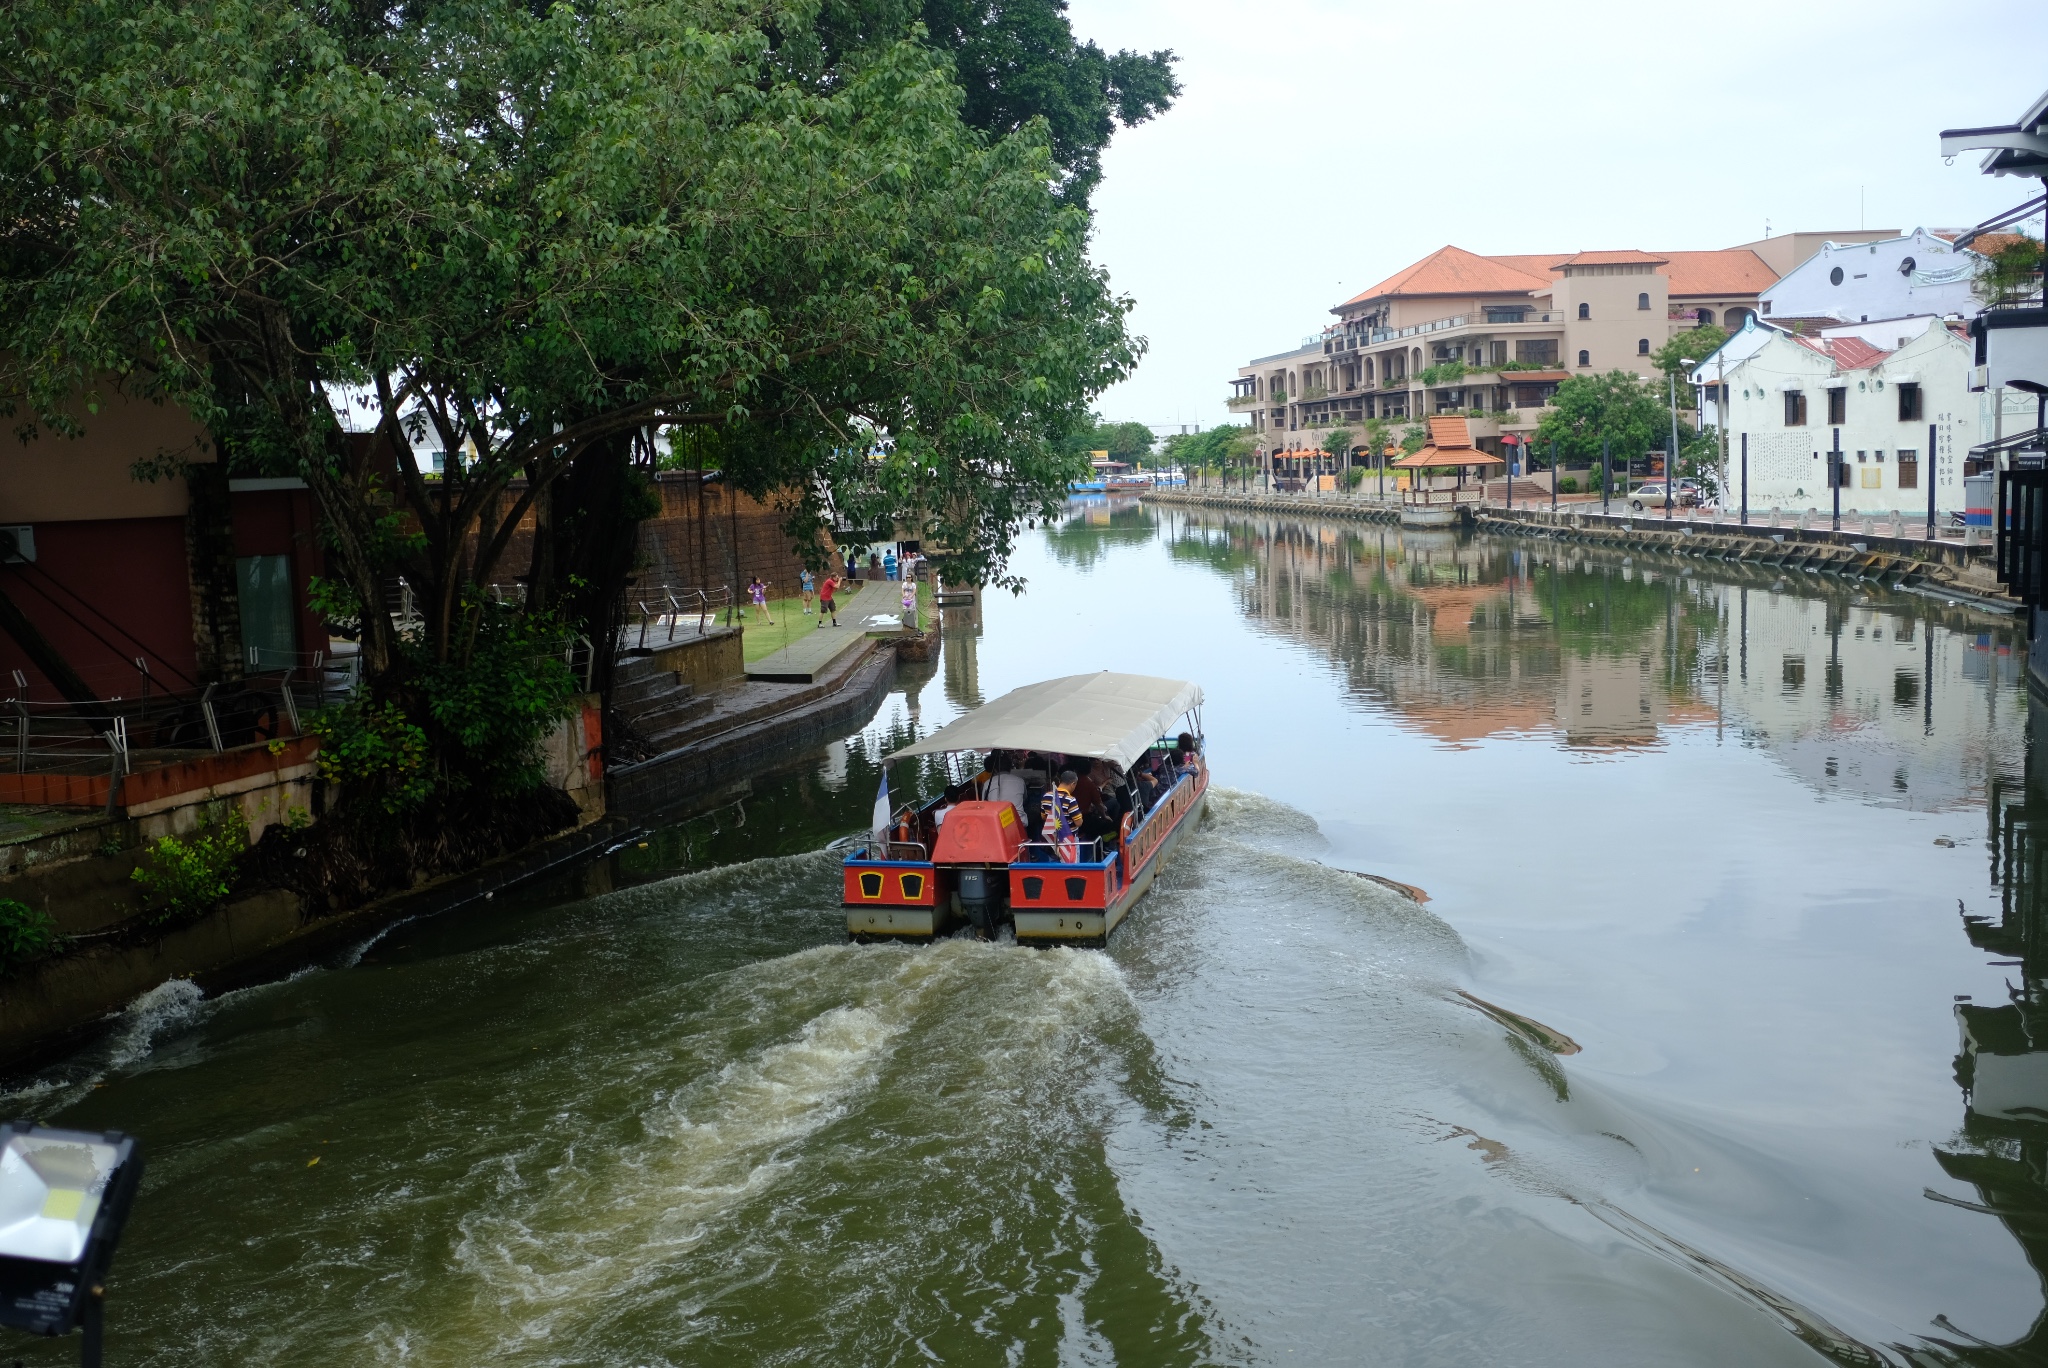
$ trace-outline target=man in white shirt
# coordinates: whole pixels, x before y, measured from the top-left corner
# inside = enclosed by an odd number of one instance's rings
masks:
[[[981,797],[986,800],[1009,802],[1016,811],[1021,823],[1027,790],[1025,780],[1014,771],[1012,759],[1007,752],[996,751],[991,757],[989,763],[990,776],[983,786]]]

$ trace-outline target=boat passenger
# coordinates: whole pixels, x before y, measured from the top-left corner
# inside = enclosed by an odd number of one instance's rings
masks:
[[[1080,835],[1083,843],[1092,843],[1098,859],[1109,838],[1113,838],[1119,829],[1118,819],[1109,814],[1104,803],[1099,800],[1086,809],[1080,828]]]
[[[1192,734],[1184,732],[1179,734],[1173,758],[1173,762],[1176,768],[1183,771],[1193,770],[1199,768],[1199,754]]]
[[[1094,766],[1090,765],[1079,773],[1073,789],[1074,795],[1084,813],[1092,806],[1101,802],[1103,798],[1103,790],[1094,777]]]
[[[1021,825],[1025,818],[1026,786],[1024,779],[1015,772],[1013,762],[1008,752],[997,751],[992,754],[989,763],[989,778],[980,787],[980,796],[985,800],[1011,803]]]
[[[1065,770],[1060,773],[1057,785],[1046,797],[1042,830],[1044,838],[1060,862],[1073,864],[1078,858],[1078,839],[1081,811],[1073,791],[1078,778],[1072,770]]]

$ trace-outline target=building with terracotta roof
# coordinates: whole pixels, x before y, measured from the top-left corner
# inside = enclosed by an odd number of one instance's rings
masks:
[[[1650,358],[1672,335],[1709,323],[1735,329],[1756,312],[1758,298],[1780,276],[1772,261],[1790,254],[1773,245],[1767,254],[1754,244],[1725,250],[1652,253],[1633,249],[1488,257],[1448,244],[1331,309],[1338,320],[1299,349],[1253,360],[1239,369],[1229,406],[1261,432],[1275,434],[1267,446],[1317,446],[1284,435],[1378,418],[1412,421],[1444,414],[1467,415],[1478,448],[1498,454],[1502,434],[1530,432],[1558,384],[1570,375],[1626,370],[1648,377],[1654,373]]]
[[[1898,513],[1910,522],[1925,519],[1931,486],[1939,513],[1964,508],[1963,476],[1973,473],[1969,451],[1994,421],[1981,397],[1967,392],[1970,346],[1962,329],[1932,315],[1826,328],[1817,335],[1796,333],[1757,321],[1729,344],[1727,357],[1712,357],[1693,374],[1703,385],[1726,379],[1730,462],[1728,500],[1740,500],[1746,462],[1749,508],[1829,511],[1833,505],[1829,453],[1839,440],[1843,515]]]

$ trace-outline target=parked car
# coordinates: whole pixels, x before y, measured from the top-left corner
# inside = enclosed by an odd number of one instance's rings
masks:
[[[1665,487],[1662,480],[1646,483],[1619,497],[1632,511],[1641,512],[1652,508],[1661,509],[1665,503]],[[1676,506],[1689,507],[1698,505],[1700,501],[1700,489],[1696,481],[1683,479],[1676,484]]]

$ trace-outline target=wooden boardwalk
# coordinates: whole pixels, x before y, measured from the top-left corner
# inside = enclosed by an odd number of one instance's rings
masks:
[[[843,655],[869,645],[866,629],[855,625],[814,627],[807,618],[802,620],[807,630],[788,646],[745,666],[745,677],[751,681],[809,684],[827,673]]]

